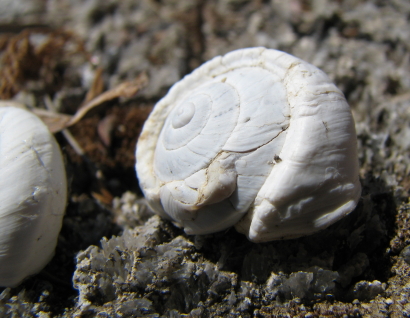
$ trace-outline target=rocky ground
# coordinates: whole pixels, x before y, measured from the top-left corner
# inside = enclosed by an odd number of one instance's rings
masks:
[[[111,99],[96,107],[69,130],[84,152],[79,155],[60,133],[55,134],[64,152],[70,185],[69,201],[55,257],[43,271],[15,288],[5,288],[0,295],[0,314],[6,317],[343,317],[410,317],[410,204],[409,200],[410,180],[410,2],[403,0],[378,1],[328,0],[197,0],[187,1],[165,0],[118,1],[76,0],[0,0],[0,99],[15,99],[32,108],[42,108],[51,102],[60,113],[72,114],[87,100],[145,72],[150,81],[136,96]],[[179,229],[149,212],[141,195],[134,170],[135,143],[144,121],[157,100],[163,96],[171,85],[208,59],[235,49],[262,46],[286,51],[323,69],[344,93],[350,105],[356,122],[361,178],[363,192],[358,207],[347,217],[324,231],[302,239],[254,244],[233,229],[208,236],[187,236]]]

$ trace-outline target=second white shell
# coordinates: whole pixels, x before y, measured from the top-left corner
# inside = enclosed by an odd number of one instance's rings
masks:
[[[61,226],[66,204],[67,190],[65,168],[60,149],[52,134],[38,117],[27,111],[13,107],[0,107],[0,169],[1,173],[0,186],[0,286],[14,287],[20,283],[23,279],[40,271],[50,260],[53,256]]]
[[[283,52],[262,48],[251,48],[234,51],[222,57],[216,57],[203,65],[174,85],[163,99],[158,102],[146,123],[137,144],[137,172],[141,187],[150,205],[158,214],[176,221],[189,234],[204,234],[220,231],[236,224],[236,228],[254,242],[297,237],[313,233],[328,226],[352,211],[358,202],[361,190],[358,173],[355,127],[349,107],[343,95],[322,71],[312,65]]]

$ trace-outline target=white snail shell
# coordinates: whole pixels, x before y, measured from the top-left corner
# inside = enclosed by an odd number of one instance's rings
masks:
[[[59,147],[49,130],[38,117],[25,110],[12,107],[0,107],[0,262],[0,286],[15,287],[25,278],[38,272],[47,264],[54,254],[66,204],[67,188],[64,164]]]
[[[140,185],[152,209],[161,215],[177,222],[189,234],[204,234],[220,231],[236,224],[237,230],[247,235],[251,241],[258,242],[304,236],[325,228],[349,213],[355,208],[361,193],[358,171],[358,163],[354,122],[348,105],[343,95],[322,71],[310,64],[283,52],[264,48],[249,48],[235,51],[212,59],[174,85],[165,97],[158,102],[145,124],[137,145],[136,155],[137,159],[136,167]]]

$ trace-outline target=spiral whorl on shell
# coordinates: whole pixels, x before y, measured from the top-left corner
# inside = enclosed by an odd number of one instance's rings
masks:
[[[165,97],[158,102],[146,123],[137,145],[137,172],[141,187],[151,207],[158,213],[177,222],[189,234],[204,234],[220,231],[234,225],[251,240],[256,242],[303,236],[328,226],[353,210],[359,199],[361,187],[359,183],[355,128],[351,113],[343,95],[322,71],[310,64],[283,52],[262,48],[250,48],[235,51],[207,62],[173,86]]]

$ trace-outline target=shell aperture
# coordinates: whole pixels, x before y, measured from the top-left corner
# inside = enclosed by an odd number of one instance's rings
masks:
[[[327,226],[349,213],[356,205],[360,194],[354,125],[350,110],[342,94],[318,68],[283,52],[261,48],[252,48],[234,51],[222,57],[217,57],[206,63],[172,87],[169,92],[155,107],[145,125],[137,145],[137,172],[142,190],[154,211],[177,222],[189,234],[205,234],[219,231],[234,225],[251,240],[256,242],[307,235]]]

